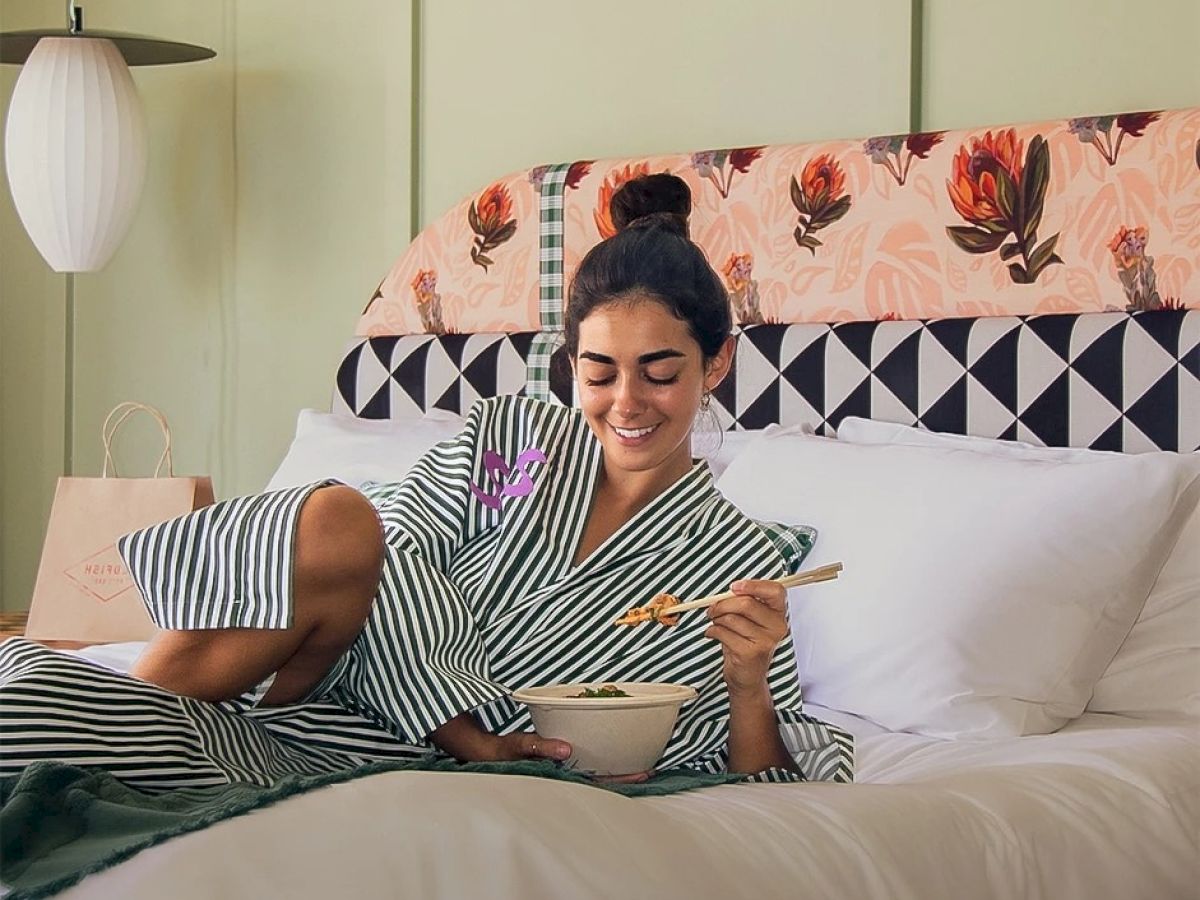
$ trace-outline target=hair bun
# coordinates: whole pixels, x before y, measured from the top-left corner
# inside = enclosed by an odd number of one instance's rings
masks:
[[[627,182],[614,194],[610,202],[610,216],[618,232],[631,228],[646,228],[660,226],[686,237],[688,236],[688,220],[691,210],[691,193],[686,183],[677,176],[665,173],[642,176]]]

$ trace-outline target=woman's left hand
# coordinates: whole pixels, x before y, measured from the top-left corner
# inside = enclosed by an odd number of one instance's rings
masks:
[[[731,696],[760,694],[766,685],[766,678],[771,659],[780,641],[788,637],[789,629],[786,614],[786,589],[776,582],[767,580],[742,580],[732,583],[730,590],[738,596],[717,603],[706,610],[712,623],[704,635],[722,643],[724,657],[723,674]]]

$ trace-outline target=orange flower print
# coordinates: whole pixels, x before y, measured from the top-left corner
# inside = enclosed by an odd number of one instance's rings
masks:
[[[970,225],[947,226],[947,233],[956,246],[970,254],[985,254],[999,250],[1001,259],[1007,261],[1010,278],[1017,284],[1032,284],[1047,266],[1063,262],[1054,251],[1059,234],[1055,234],[1039,245],[1037,241],[1037,230],[1042,218],[1050,171],[1049,148],[1040,134],[1032,139],[1022,158],[1023,142],[1017,138],[1014,128],[993,134],[990,130],[981,138],[974,138],[960,147],[953,160],[951,178],[945,183],[955,211]]]
[[[877,137],[868,139],[864,144],[864,153],[871,158],[873,163],[883,165],[900,187],[905,184],[914,158],[926,159],[931,149],[943,140],[944,132],[939,131]]]
[[[800,182],[806,200],[811,209],[822,206],[840,196],[844,186],[844,174],[840,166],[830,154],[821,154],[808,162],[803,168]]]
[[[614,194],[627,182],[649,174],[649,163],[643,162],[635,164],[628,164],[623,169],[611,171],[598,190],[597,207],[592,214],[602,240],[612,237],[618,232],[612,221],[610,207]]]
[[[487,254],[503,243],[511,239],[516,232],[517,222],[512,216],[512,200],[508,190],[502,183],[496,183],[487,188],[479,198],[471,203],[468,212],[468,223],[475,236],[471,249],[471,260],[486,271],[493,261]]]
[[[735,172],[745,174],[753,163],[762,156],[763,146],[714,151],[704,151],[692,154],[691,164],[699,176],[706,179],[715,185],[720,195],[723,199],[728,197]]]
[[[411,284],[424,330],[428,333],[441,335],[446,333],[442,315],[441,295],[437,291],[437,270],[430,269],[418,271]]]
[[[764,320],[760,307],[757,281],[752,278],[753,256],[749,253],[731,253],[722,269],[730,296],[735,319],[739,324],[746,325],[762,324]]]
[[[1148,227],[1139,225],[1131,229],[1121,225],[1108,245],[1116,264],[1118,277],[1121,282],[1128,301],[1126,309],[1131,312],[1164,308],[1164,304],[1156,288],[1156,277],[1153,258],[1146,255],[1148,239]]]
[[[809,250],[815,257],[815,249],[823,244],[813,233],[840,220],[848,211],[851,205],[851,197],[844,194],[845,176],[840,164],[827,152],[812,158],[803,166],[799,182],[794,175],[790,181],[791,200],[798,212],[798,223],[793,235],[798,245]]]
[[[488,188],[480,197],[477,204],[477,215],[484,231],[492,231],[502,226],[511,217],[512,207],[511,197],[506,187],[500,184],[495,184]]]
[[[1126,136],[1133,138],[1140,138],[1146,129],[1161,117],[1160,111],[1121,114],[1116,116],[1090,117],[1079,117],[1069,120],[1068,127],[1071,133],[1075,134],[1081,143],[1093,145],[1109,166],[1115,165],[1119,155],[1122,143]],[[1114,123],[1117,129],[1116,143],[1112,139],[1112,131]]]
[[[1108,245],[1109,249],[1113,254],[1119,268],[1124,269],[1134,268],[1145,260],[1145,250],[1148,239],[1148,228],[1144,226],[1138,226],[1133,229],[1121,226]]]
[[[1022,173],[1021,157],[1023,142],[1017,139],[1014,129],[1009,129],[994,136],[989,130],[982,139],[972,139],[969,152],[966,145],[962,146],[954,158],[952,179],[948,184],[949,194],[956,211],[967,221],[986,226],[1000,222],[1003,217],[999,196],[1000,180],[1007,176],[1005,184],[1020,185]]]

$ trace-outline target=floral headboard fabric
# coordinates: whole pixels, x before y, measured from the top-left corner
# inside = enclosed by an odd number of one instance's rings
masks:
[[[725,281],[740,329],[735,369],[714,394],[712,408],[722,429],[757,429],[771,423],[806,424],[828,435],[849,414],[961,433],[1111,450],[1200,449],[1200,107],[962,131],[541,166],[500,179],[424,228],[389,272],[364,312],[337,374],[333,409],[366,418],[398,418],[432,408],[464,412],[476,398],[512,392],[570,404],[574,389],[560,349],[565,288],[584,253],[613,230],[608,201],[622,182],[643,173],[669,171],[684,177],[693,192],[691,231]]]
[[[418,235],[383,280],[357,325],[358,336],[464,333],[558,332],[566,284],[585,251],[613,231],[607,203],[620,183],[642,173],[668,171],[684,177],[693,193],[692,234],[726,282],[739,324],[816,323],[1200,308],[1200,108],[1133,113],[970,130],[873,137],[862,140],[730,149],[638,159],[583,161],[538,167],[500,179],[445,213]]]

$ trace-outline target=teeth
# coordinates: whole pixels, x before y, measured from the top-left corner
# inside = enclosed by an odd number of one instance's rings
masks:
[[[612,426],[614,430],[620,436],[628,438],[637,438],[648,434],[655,430],[656,426],[651,426],[639,429],[623,429],[616,426]]]

